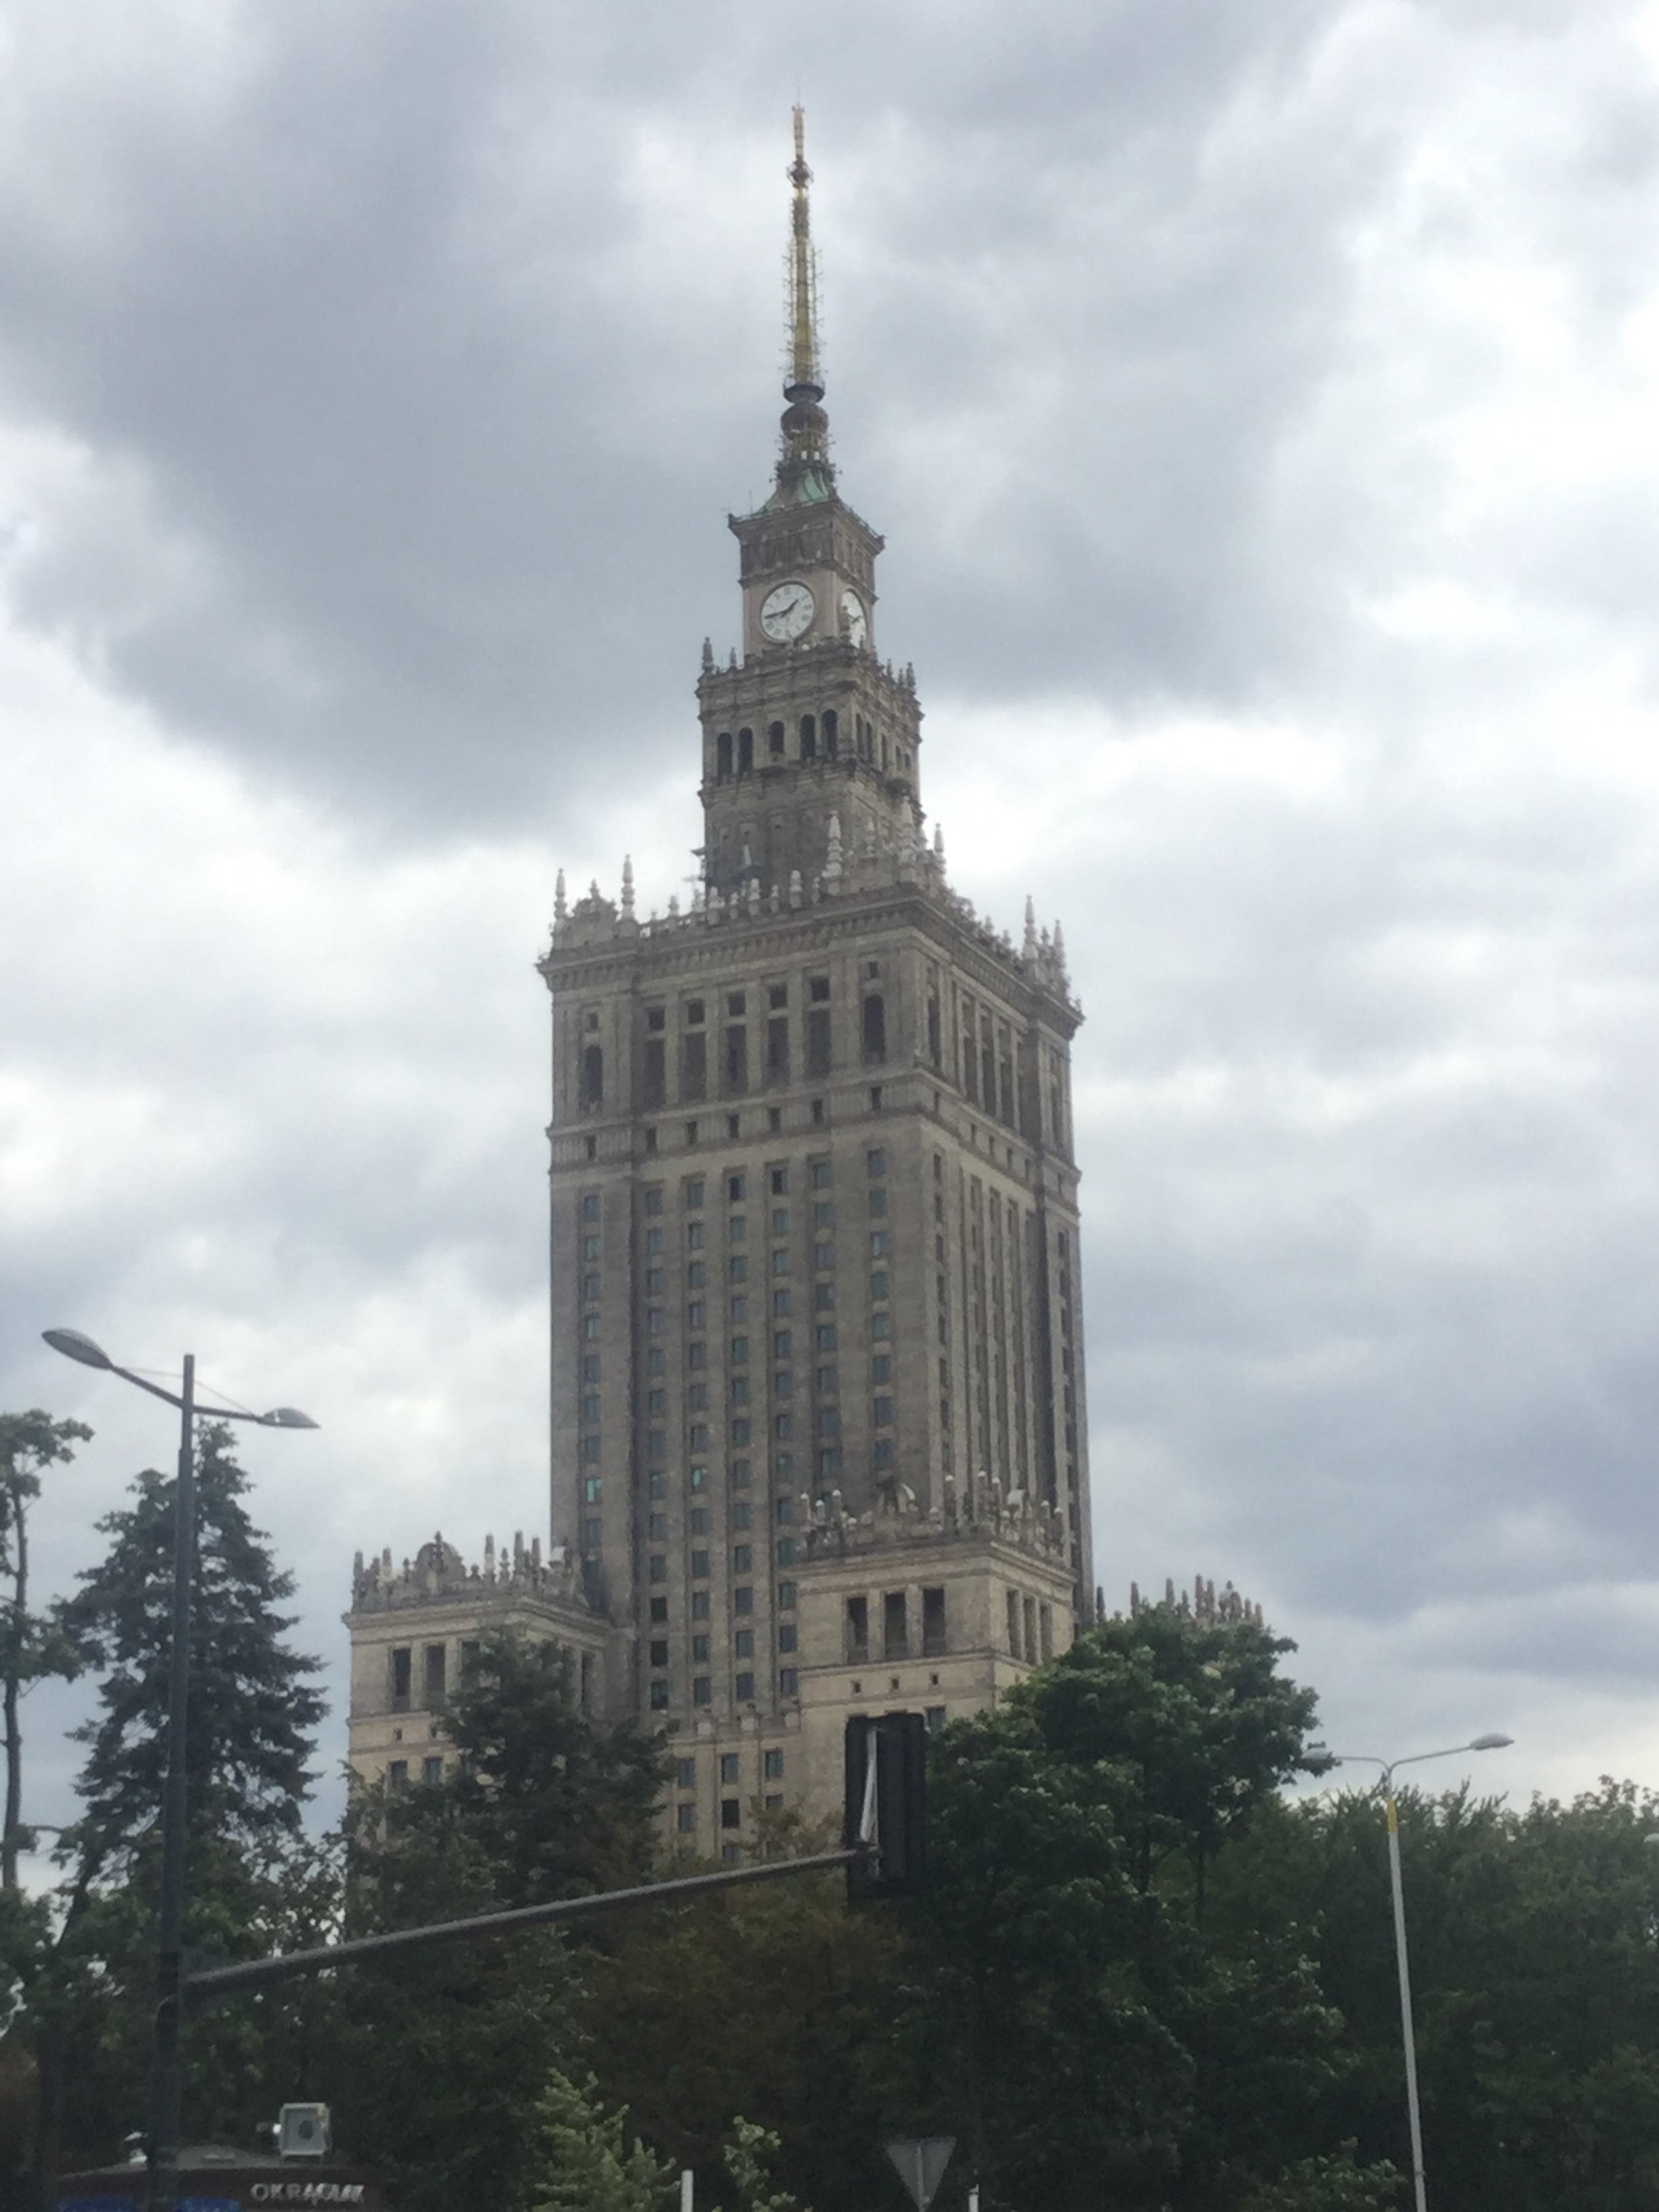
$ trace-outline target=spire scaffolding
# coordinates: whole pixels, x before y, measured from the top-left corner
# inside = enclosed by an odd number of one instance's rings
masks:
[[[828,448],[828,419],[821,404],[823,393],[819,354],[817,320],[818,264],[811,234],[808,187],[812,175],[804,154],[804,109],[798,105],[793,111],[794,158],[787,173],[793,191],[791,236],[786,260],[787,312],[787,375],[783,391],[788,405],[781,419],[781,466],[825,462]]]

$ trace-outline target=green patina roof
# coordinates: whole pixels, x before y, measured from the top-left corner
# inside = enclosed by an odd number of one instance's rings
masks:
[[[833,483],[827,464],[813,461],[795,466],[781,469],[777,488],[758,512],[774,513],[797,507],[825,502],[834,496]]]

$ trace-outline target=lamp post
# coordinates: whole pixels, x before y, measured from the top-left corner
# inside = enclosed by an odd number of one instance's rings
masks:
[[[1426,2212],[1425,2182],[1396,1803],[1393,1776],[1400,1765],[1470,1753],[1507,1747],[1514,1740],[1504,1734],[1484,1734],[1464,1744],[1387,1761],[1365,1754],[1331,1754],[1335,1765],[1354,1763],[1376,1765],[1381,1770],[1386,1814],[1395,1938],[1401,2005],[1415,2212]]]
[[[112,1373],[178,1408],[182,1417],[174,1505],[172,1626],[167,1713],[167,1756],[161,1814],[162,1863],[157,1944],[157,1996],[149,2088],[148,2139],[149,2212],[173,2212],[177,2205],[182,2102],[181,2035],[183,1929],[186,1881],[187,1734],[193,1573],[197,1532],[194,1474],[195,1365],[193,1354],[184,1354],[180,1391],[174,1392],[116,1364],[89,1336],[61,1327],[42,1332],[51,1347],[82,1365]],[[201,1408],[216,1419],[246,1419],[267,1427],[314,1430],[318,1424],[294,1407],[280,1407],[261,1415],[234,1408]]]

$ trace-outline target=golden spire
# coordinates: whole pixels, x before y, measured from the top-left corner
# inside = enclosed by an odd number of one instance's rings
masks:
[[[819,364],[817,331],[817,264],[811,237],[808,191],[811,175],[804,152],[804,108],[793,108],[794,158],[787,173],[793,191],[791,236],[787,263],[788,322],[788,372],[783,393],[789,404],[781,420],[783,464],[823,462],[827,457],[828,421],[821,405],[823,392]]]

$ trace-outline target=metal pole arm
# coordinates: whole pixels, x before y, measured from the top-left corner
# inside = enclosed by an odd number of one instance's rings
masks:
[[[670,1901],[714,1889],[776,1880],[841,1866],[866,1855],[862,1849],[849,1849],[547,1903],[380,1934],[270,1958],[198,1970],[184,1978],[185,2001],[210,1999],[321,1971],[449,1939],[477,1940],[521,1927]]]

